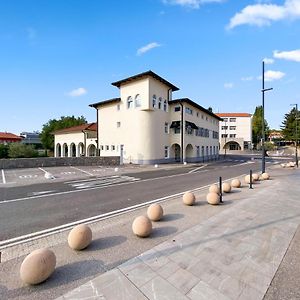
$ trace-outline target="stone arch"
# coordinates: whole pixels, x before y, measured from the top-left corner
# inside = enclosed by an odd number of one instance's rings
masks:
[[[78,156],[84,156],[85,154],[84,148],[84,144],[81,142],[80,142],[77,147],[77,150]]]
[[[68,157],[68,152],[69,154],[68,147],[67,143],[64,143],[62,147],[62,157]]]
[[[76,145],[73,143],[71,143],[70,146],[70,157],[76,157]]]
[[[60,143],[57,143],[56,146],[56,157],[61,157],[62,155],[62,148]]]
[[[93,144],[92,144],[88,146],[87,151],[88,156],[96,156],[96,146]]]
[[[189,143],[186,147],[186,158],[192,158],[193,156],[193,146],[190,144]]]
[[[241,150],[242,148],[240,144],[238,142],[234,141],[228,141],[223,147],[223,149],[230,150]]]
[[[170,154],[170,156],[172,159],[173,157],[176,162],[180,162],[181,160],[181,148],[179,144],[175,143],[173,145],[172,143]]]

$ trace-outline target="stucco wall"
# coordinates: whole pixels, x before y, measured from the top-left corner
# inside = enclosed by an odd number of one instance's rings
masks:
[[[79,166],[83,165],[88,166],[93,166],[95,165],[100,166],[100,165],[107,166],[114,166],[120,164],[120,157],[114,156],[116,157],[71,157],[57,158],[53,157],[45,158],[31,158],[9,159],[0,159],[0,169],[4,169],[27,168],[46,167],[59,166]]]

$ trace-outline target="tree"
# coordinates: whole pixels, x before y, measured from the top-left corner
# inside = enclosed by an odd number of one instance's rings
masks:
[[[297,138],[298,142],[300,137],[299,118],[300,114],[299,113],[296,109],[295,106],[289,113],[285,114],[285,116],[281,126],[283,136],[286,141],[296,141]],[[297,129],[297,137],[296,134],[296,125],[298,126]]]
[[[0,159],[3,158],[8,158],[8,145],[0,144]]]
[[[259,143],[262,138],[262,106],[257,106],[253,115],[252,120],[252,141],[255,146]],[[270,131],[268,124],[266,120],[264,120],[265,133],[265,137],[269,135],[269,131]]]
[[[29,145],[18,143],[10,143],[9,145],[8,154],[10,158],[26,158],[37,157],[38,155],[38,151],[34,149],[35,148],[31,145]]]
[[[87,123],[86,119],[82,116],[77,118],[73,116],[63,116],[58,120],[54,119],[50,119],[47,123],[43,125],[42,131],[40,135],[41,141],[45,149],[52,150],[53,152],[54,148],[54,136],[52,133],[57,130],[67,128],[74,126],[81,125]]]

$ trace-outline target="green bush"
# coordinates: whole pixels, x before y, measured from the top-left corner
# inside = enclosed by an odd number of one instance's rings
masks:
[[[9,148],[8,145],[0,144],[0,158],[8,158],[8,152]]]
[[[8,156],[11,158],[26,158],[37,157],[38,155],[38,151],[34,149],[35,148],[31,145],[27,145],[19,143],[11,143],[9,146],[8,152]]]

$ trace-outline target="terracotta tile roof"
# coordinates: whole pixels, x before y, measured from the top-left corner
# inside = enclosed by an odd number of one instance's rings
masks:
[[[86,131],[97,131],[97,123],[87,123],[85,124],[79,125],[67,128],[57,130],[52,132],[52,134],[57,134],[70,133]]]
[[[21,137],[11,133],[5,132],[0,132],[0,139],[4,139],[3,140],[7,139],[22,140],[22,138]]]
[[[251,114],[247,113],[216,113],[217,116],[222,117],[251,117]]]

